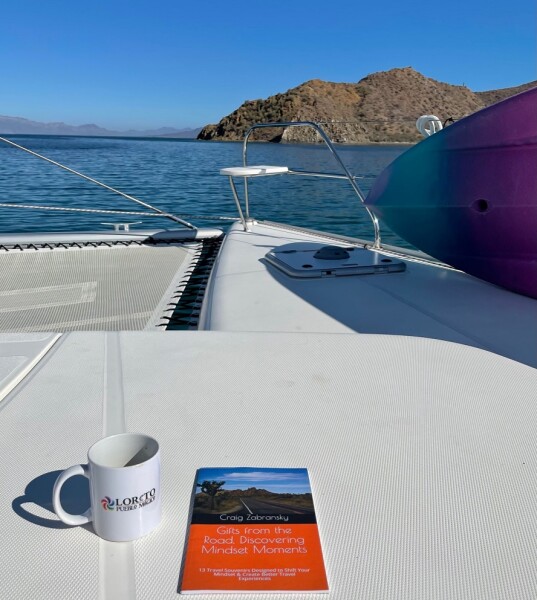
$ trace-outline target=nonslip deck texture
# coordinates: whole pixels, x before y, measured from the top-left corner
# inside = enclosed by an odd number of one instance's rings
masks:
[[[199,332],[67,333],[27,380],[0,403],[0,486],[2,544],[0,548],[1,599],[41,598],[176,600],[196,469],[208,465],[231,466],[308,467],[330,587],[330,595],[292,595],[303,600],[396,599],[403,600],[534,600],[537,595],[535,560],[535,514],[537,510],[536,445],[537,404],[534,399],[536,370],[488,352],[443,341],[388,335],[363,335]],[[62,526],[51,511],[51,489],[58,472],[85,459],[87,448],[100,437],[123,429],[144,432],[157,438],[162,450],[163,520],[157,531],[135,542],[116,545],[100,541],[90,528]]]

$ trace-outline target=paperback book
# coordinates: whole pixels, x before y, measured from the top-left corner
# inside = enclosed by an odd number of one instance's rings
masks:
[[[181,594],[197,594],[214,592],[328,592],[328,586],[308,473],[306,469],[239,468],[205,468],[197,470],[191,519],[181,589]]]

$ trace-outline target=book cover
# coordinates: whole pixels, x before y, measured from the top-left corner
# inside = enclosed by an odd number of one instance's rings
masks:
[[[328,587],[309,478],[307,469],[238,468],[204,468],[197,471],[192,514],[181,588],[181,594],[217,592],[328,592]]]

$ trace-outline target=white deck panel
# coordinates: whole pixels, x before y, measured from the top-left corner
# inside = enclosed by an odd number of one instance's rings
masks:
[[[99,580],[95,575],[99,570],[99,544],[87,542],[89,536],[96,536],[83,528],[72,529],[59,522],[52,511],[52,486],[59,473],[72,464],[85,461],[86,448],[102,436],[104,343],[102,336],[87,336],[82,340],[62,338],[32,372],[31,378],[0,403],[0,508],[1,555],[0,562],[1,599],[19,599],[98,598]],[[90,503],[82,500],[70,505],[73,512]],[[10,338],[9,334],[0,334],[1,342]],[[35,334],[25,334],[29,341]]]
[[[450,600],[454,599],[533,600],[537,596],[536,543],[537,485],[536,404],[537,370],[475,348],[422,338],[367,335],[197,332],[104,334],[73,332],[64,336],[33,374],[0,404],[1,514],[0,572],[3,598],[135,598],[139,600],[176,598],[195,471],[202,466],[308,467],[310,474],[332,599]],[[125,428],[145,432],[160,440],[163,464],[163,522],[157,531],[134,543],[116,544],[99,541],[90,529],[55,527],[48,494],[56,471],[83,460],[88,446],[103,434]],[[11,508],[22,504],[36,519],[22,516]],[[328,598],[309,594],[297,598]]]
[[[457,342],[489,350],[537,367],[537,301],[502,289],[457,271],[407,261],[407,270],[403,273],[382,274],[305,280],[289,277],[263,260],[266,253],[274,248],[306,241],[316,241],[324,245],[338,243],[328,239],[256,222],[249,233],[243,231],[240,225],[234,225],[224,243],[207,292],[200,325],[204,329],[227,331],[328,332],[335,333],[375,333],[418,336]]]
[[[37,333],[33,335],[18,333],[4,334],[0,337],[0,401],[2,401],[17,384],[25,378],[28,374],[39,362],[53,346],[60,337],[60,334],[44,333]]]

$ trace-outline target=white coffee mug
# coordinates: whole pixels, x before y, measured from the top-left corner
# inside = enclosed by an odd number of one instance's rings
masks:
[[[55,513],[65,523],[71,525],[81,525],[91,521],[97,535],[109,541],[130,541],[146,535],[160,523],[161,514],[160,453],[158,442],[147,435],[132,433],[124,433],[102,439],[94,444],[88,451],[88,465],[74,465],[61,473],[55,484],[53,492],[53,505]],[[83,475],[89,479],[91,507],[83,515],[73,515],[65,511],[61,505],[60,496],[61,489],[66,480],[76,475]]]

